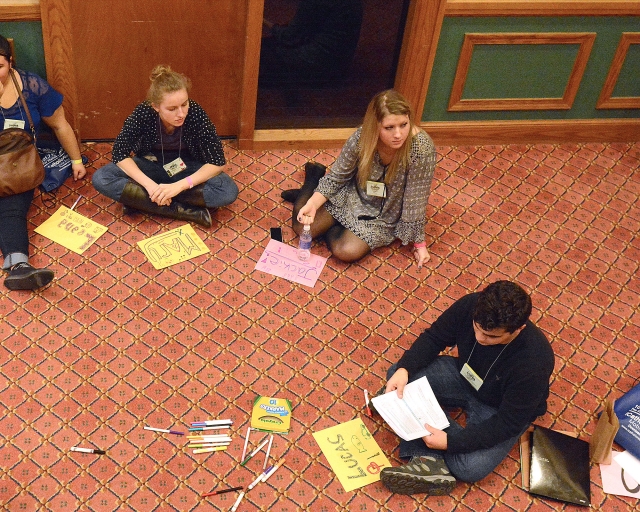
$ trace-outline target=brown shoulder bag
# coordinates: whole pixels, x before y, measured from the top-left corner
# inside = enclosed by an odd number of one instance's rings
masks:
[[[18,128],[10,128],[0,131],[0,198],[28,191],[35,188],[43,181],[45,174],[44,167],[38,153],[35,143],[35,127],[24,97],[15,77],[13,69],[11,69],[11,76],[28,119],[31,129],[31,133]]]

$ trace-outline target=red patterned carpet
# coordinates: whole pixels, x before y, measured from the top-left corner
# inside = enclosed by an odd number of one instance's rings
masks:
[[[157,272],[145,258],[136,242],[183,224],[140,214],[124,217],[121,206],[95,193],[88,180],[63,186],[56,202],[70,207],[80,193],[85,197],[75,210],[108,227],[109,231],[81,256],[33,233],[33,263],[56,270],[55,282],[37,293],[0,291],[0,398],[3,407],[0,422],[0,504],[9,511],[202,511],[231,509],[236,493],[202,499],[199,495],[219,486],[248,485],[262,467],[262,457],[238,466],[252,402],[257,394],[289,398],[294,406],[291,434],[275,440],[272,455],[286,457],[286,464],[267,482],[248,493],[239,510],[332,511],[573,510],[558,503],[536,499],[521,489],[517,447],[491,476],[475,485],[459,484],[450,497],[393,496],[379,483],[345,493],[312,437],[312,432],[361,416],[394,465],[397,439],[382,422],[362,416],[363,390],[378,391],[388,366],[451,301],[498,278],[515,279],[533,292],[534,319],[549,336],[557,357],[549,411],[538,423],[588,438],[594,427],[594,413],[606,396],[618,396],[638,378],[640,222],[640,144],[438,147],[439,162],[429,208],[428,239],[433,260],[420,272],[397,243],[349,266],[330,259],[313,289],[253,270],[267,242],[270,227],[283,226],[284,242],[296,243],[289,224],[290,208],[279,199],[279,191],[301,181],[301,167],[308,158],[331,164],[338,151],[239,152],[227,143],[228,171],[242,187],[237,203],[216,212],[213,230],[195,229],[212,253]],[[145,424],[185,430],[190,422],[210,418],[233,418],[233,441],[228,452],[193,455],[182,438],[144,431]],[[592,468],[592,499],[595,510],[638,511],[637,500],[603,494],[598,467]],[[90,174],[110,158],[110,144],[86,144]],[[38,196],[31,210],[30,229],[36,228],[58,208],[46,208]],[[108,453],[101,456],[69,452],[72,445],[99,447]],[[313,251],[328,256],[322,242]]]

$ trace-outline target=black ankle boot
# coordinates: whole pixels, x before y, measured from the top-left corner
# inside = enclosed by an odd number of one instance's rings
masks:
[[[300,193],[301,188],[296,188],[298,189],[291,189],[285,190],[281,192],[281,198],[287,202],[294,203],[297,199]]]
[[[147,213],[155,214],[173,219],[191,222],[207,227],[212,227],[212,222],[211,217],[207,208],[187,205],[181,203],[174,198],[169,206],[161,206],[151,201],[146,191],[142,186],[135,182],[130,181],[126,184],[120,199],[120,201],[124,206]]]
[[[323,165],[316,162],[307,162],[305,165],[305,183],[309,181],[317,186],[317,184],[321,178],[325,175],[327,167]]]
[[[4,283],[7,288],[11,290],[35,290],[44,286],[51,282],[54,276],[53,271],[46,269],[36,269],[28,263],[22,262],[10,267],[9,274],[5,279]]]

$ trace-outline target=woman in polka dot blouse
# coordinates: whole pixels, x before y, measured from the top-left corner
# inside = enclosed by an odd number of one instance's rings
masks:
[[[284,191],[281,197],[294,203],[293,216],[293,228],[299,234],[305,224],[310,225],[313,237],[322,235],[334,256],[343,261],[350,262],[358,260],[375,248],[388,245],[398,238],[405,244],[413,243],[413,255],[419,268],[430,259],[425,240],[426,209],[436,162],[436,154],[433,142],[427,134],[412,122],[412,112],[406,99],[393,89],[376,94],[369,105],[362,124],[347,141],[329,173],[324,177],[325,167],[315,163],[307,163],[305,180],[301,189]]]
[[[113,146],[112,162],[98,170],[92,178],[95,189],[128,208],[175,219],[189,221],[208,227],[212,224],[208,208],[216,208],[231,204],[238,196],[237,184],[222,170],[226,162],[222,146],[214,125],[200,105],[188,98],[191,82],[187,77],[172,70],[167,66],[158,66],[151,72],[151,82],[146,101],[138,105],[126,121]]]

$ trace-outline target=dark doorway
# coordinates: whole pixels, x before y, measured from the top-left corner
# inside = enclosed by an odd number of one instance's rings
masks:
[[[317,128],[334,128],[356,126],[362,121],[368,101],[378,92],[393,86],[407,14],[409,0],[265,0],[262,51],[256,114],[256,129]],[[313,45],[319,39],[321,48],[317,54]],[[269,27],[271,22],[280,26],[271,31]]]

